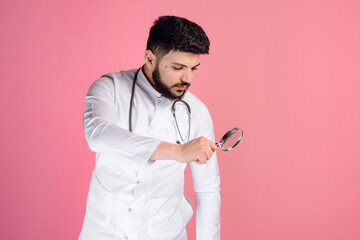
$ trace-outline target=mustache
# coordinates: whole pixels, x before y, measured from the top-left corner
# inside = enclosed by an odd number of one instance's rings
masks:
[[[184,82],[180,82],[182,83],[175,84],[171,87],[185,87],[183,86],[187,87],[190,87],[191,85],[191,83]]]

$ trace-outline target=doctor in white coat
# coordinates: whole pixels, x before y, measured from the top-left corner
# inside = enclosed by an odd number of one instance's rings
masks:
[[[84,130],[87,141],[91,150],[96,152],[96,162],[90,183],[83,226],[79,238],[81,240],[183,240],[187,239],[186,226],[193,213],[191,204],[184,194],[184,170],[189,164],[196,198],[196,240],[220,239],[220,181],[212,121],[206,106],[188,90],[200,62],[200,55],[209,53],[209,39],[199,25],[184,18],[173,16],[162,16],[157,19],[150,30],[144,65],[138,69],[107,74],[94,82],[87,93],[84,114]]]

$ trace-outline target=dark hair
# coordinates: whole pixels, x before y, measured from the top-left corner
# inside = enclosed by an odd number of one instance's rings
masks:
[[[199,25],[184,18],[179,17],[175,16],[160,16],[156,21],[155,19],[154,25],[151,27],[147,43],[147,50],[151,50],[153,53],[159,57],[161,57],[165,55],[172,50],[178,50],[184,52],[189,52],[199,54],[208,54],[210,42],[207,36],[204,31]]]

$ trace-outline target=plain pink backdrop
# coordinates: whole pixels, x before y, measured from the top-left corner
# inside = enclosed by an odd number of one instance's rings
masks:
[[[218,153],[222,184],[222,209],[221,213],[222,239],[271,240],[313,240],[360,239],[360,2],[356,0],[317,0],[187,1],[127,1],[101,0],[74,1],[17,0],[2,2],[0,12],[0,49],[1,78],[0,99],[1,106],[0,135],[1,166],[0,171],[0,239],[56,240],[77,239],[82,225],[89,182],[94,163],[94,154],[88,148],[82,129],[82,114],[86,92],[91,83],[104,73],[140,67],[142,63],[149,28],[159,15],[170,14],[186,17],[200,24],[209,35],[211,42],[210,55],[201,57],[202,63],[191,88],[192,92],[205,102],[212,114],[217,138],[230,128],[237,126],[245,130],[244,138],[237,149],[227,153]],[[194,216],[188,227],[189,240],[195,239]],[[187,170],[186,192],[193,199],[191,183]]]

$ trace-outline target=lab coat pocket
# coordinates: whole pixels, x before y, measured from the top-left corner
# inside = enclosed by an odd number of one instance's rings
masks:
[[[95,174],[91,180],[89,194],[87,202],[87,208],[86,213],[91,219],[95,226],[92,227],[100,227],[106,226],[110,225],[111,217],[112,193],[105,189]]]
[[[166,198],[151,198],[151,205],[152,217],[149,221],[148,230],[150,236],[154,238],[170,238],[172,239],[180,234],[185,228],[193,213],[193,211],[189,203],[185,198],[184,195],[175,196]]]
[[[148,231],[149,235],[153,238],[173,238],[181,232],[182,228],[182,223],[181,216],[176,208],[176,197],[170,197],[166,198],[151,198],[151,208],[152,216],[149,222],[148,227]]]
[[[186,225],[190,220],[193,214],[193,210],[192,208],[190,199],[184,195],[183,194],[182,203],[179,210],[180,213],[183,213],[183,221],[185,224]]]

